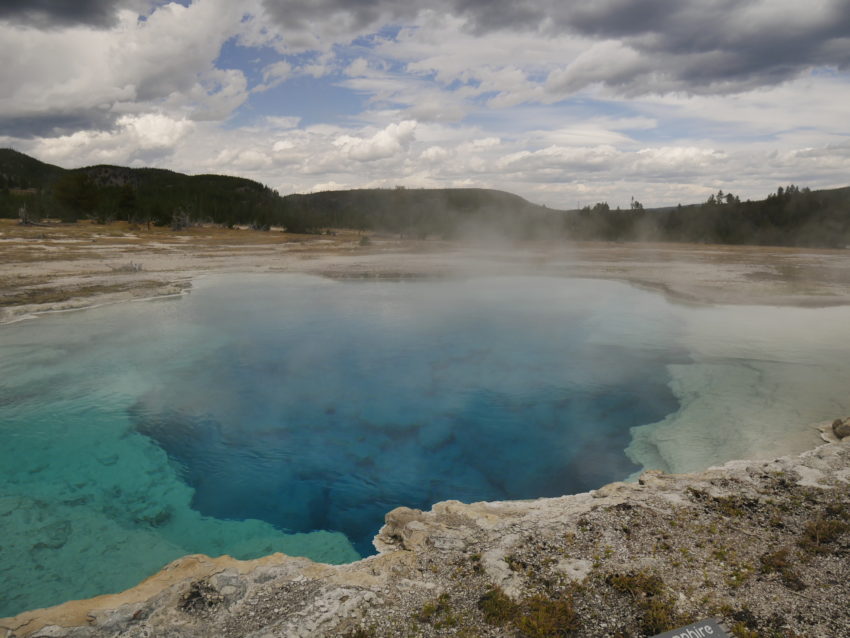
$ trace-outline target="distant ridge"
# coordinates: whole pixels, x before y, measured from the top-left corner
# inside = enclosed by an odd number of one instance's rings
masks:
[[[332,227],[383,231],[420,236],[434,234],[449,237],[481,224],[511,235],[521,232],[531,218],[541,218],[549,211],[508,192],[484,189],[363,189],[280,196],[273,190],[255,181],[237,177],[214,175],[190,176],[169,170],[99,165],[69,170],[43,163],[11,149],[0,149],[0,216],[16,218],[22,205],[36,217],[52,217],[70,221],[84,217],[105,221],[113,219],[169,225],[178,217],[186,221],[202,221],[228,225],[245,224],[260,228],[282,226],[293,232],[313,232]],[[21,193],[29,188],[38,192]]]
[[[464,235],[491,229],[514,236],[522,235],[527,227],[545,223],[551,211],[510,193],[498,190],[469,188],[453,189],[363,189],[287,195],[283,200],[285,218],[290,226],[299,222],[320,227],[343,227],[361,229],[376,229],[419,236],[437,235],[445,237]]]
[[[0,187],[44,188],[55,181],[66,170],[56,166],[45,163],[12,149],[5,148],[0,150]]]
[[[11,149],[0,149],[0,217],[34,220],[46,217],[70,221],[88,217],[102,223],[114,219],[178,227],[197,222],[251,226],[262,230],[280,226],[291,232],[319,232],[325,229],[342,228],[398,233],[402,236],[456,238],[501,236],[511,239],[545,238],[555,240],[662,241],[846,248],[850,245],[850,187],[816,191],[791,185],[779,189],[761,201],[745,201],[721,191],[702,203],[647,209],[635,201],[628,210],[612,210],[603,202],[578,210],[557,210],[534,204],[512,193],[490,189],[463,188],[416,189],[399,187],[392,189],[357,189],[282,196],[263,184],[245,178],[217,175],[187,175],[164,169],[99,165],[68,170],[50,165]]]

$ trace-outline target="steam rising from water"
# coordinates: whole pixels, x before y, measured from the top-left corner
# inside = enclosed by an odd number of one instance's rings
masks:
[[[545,496],[585,490],[649,466],[686,471],[733,458],[810,446],[799,426],[850,412],[850,310],[675,306],[656,295],[611,282],[523,277],[424,282],[335,282],[304,276],[219,276],[202,280],[187,298],[45,317],[0,329],[0,526],[4,549],[0,557],[0,615],[126,588],[178,556],[194,552],[252,557],[278,551],[340,563],[367,552],[387,510],[398,505],[425,507],[441,499],[473,500]]]

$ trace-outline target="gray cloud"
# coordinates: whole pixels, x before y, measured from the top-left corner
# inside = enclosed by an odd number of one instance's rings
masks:
[[[349,41],[359,35],[371,32],[387,22],[394,23],[411,19],[418,11],[414,4],[395,0],[261,0],[271,20],[276,22],[285,34],[288,46],[295,49],[308,49],[343,41]]]
[[[83,25],[101,28],[107,28],[115,25],[117,11],[121,8],[130,7],[141,11],[153,3],[146,0],[1,0],[0,5],[0,21],[43,29],[68,26]]]
[[[238,30],[241,10],[229,0],[203,0],[186,8],[170,5],[150,13],[145,24],[136,22],[134,13],[118,13],[121,28],[94,32],[91,27],[59,29],[20,29],[14,24],[0,22],[0,66],[6,70],[0,77],[0,134],[23,139],[40,136],[59,137],[80,131],[115,132],[123,115],[166,114],[177,120],[219,120],[226,117],[247,98],[247,85],[243,71],[216,69],[214,63],[223,42]],[[138,0],[130,0],[135,7],[142,7]]]
[[[774,0],[743,2],[736,0],[642,0],[580,0],[568,3],[557,0],[438,0],[429,4],[429,9],[466,18],[466,29],[478,36],[500,31],[535,32],[542,36],[573,35],[597,41],[615,40],[638,54],[639,60],[625,76],[621,64],[611,76],[603,68],[594,73],[583,69],[583,83],[599,82],[620,89],[625,94],[678,91],[727,93],[780,83],[812,67],[850,68],[850,48],[847,36],[850,31],[850,0],[826,0],[809,3]],[[416,10],[406,0],[262,0],[268,12],[292,42],[304,43],[305,29],[325,44],[352,38],[387,23],[404,24],[414,19]]]
[[[43,136],[51,137],[71,134],[79,130],[106,130],[112,128],[117,118],[114,114],[106,113],[96,109],[87,109],[74,112],[60,112],[45,114],[36,114],[29,116],[0,116],[0,134],[19,139],[26,139]]]

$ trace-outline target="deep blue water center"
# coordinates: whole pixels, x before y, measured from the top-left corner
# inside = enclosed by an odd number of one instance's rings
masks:
[[[191,505],[203,514],[224,519],[261,519],[285,531],[343,531],[361,555],[374,553],[371,542],[387,511],[401,505],[426,509],[439,500],[479,501],[553,496],[587,490],[626,476],[638,469],[624,454],[630,427],[658,420],[677,408],[665,367],[673,353],[622,341],[621,295],[600,294],[600,283],[537,278],[425,282],[333,283],[301,278],[263,278],[235,285],[211,285],[189,300],[191,318],[210,334],[211,348],[193,347],[129,408],[135,430],[155,440],[181,468],[181,476],[195,490]],[[605,305],[617,303],[613,318],[606,321]],[[623,294],[635,293],[615,284],[605,284]]]
[[[446,498],[468,501],[529,498],[573,493],[626,477],[638,469],[624,454],[632,426],[656,422],[679,407],[670,389],[669,363],[687,360],[678,347],[682,319],[662,297],[613,282],[536,277],[503,277],[424,281],[337,281],[298,275],[227,275],[200,279],[188,296],[44,316],[0,329],[0,615],[128,588],[174,559],[192,552],[250,558],[278,551],[338,564],[375,552],[371,543],[387,512],[398,505],[425,509]]]

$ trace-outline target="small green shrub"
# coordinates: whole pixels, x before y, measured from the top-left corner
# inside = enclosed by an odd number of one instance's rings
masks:
[[[634,598],[645,596],[653,596],[659,594],[663,589],[663,581],[657,575],[641,571],[624,574],[618,574],[610,575],[606,580],[614,589],[622,593],[628,593]]]
[[[766,553],[761,556],[760,560],[762,567],[761,569],[762,573],[770,573],[774,572],[781,573],[790,568],[789,550],[784,548],[772,553]]]
[[[421,622],[431,622],[433,618],[437,612],[437,607],[435,603],[431,602],[426,603],[416,616],[417,620]]]
[[[570,599],[551,599],[539,595],[526,599],[523,603],[523,613],[515,622],[519,637],[524,638],[543,638],[566,637],[579,628],[579,618]]]
[[[607,577],[606,582],[615,590],[630,596],[634,602],[641,630],[648,635],[652,635],[672,629],[682,624],[686,624],[684,619],[677,614],[672,597],[663,594],[665,587],[663,581],[658,575],[641,571],[624,574],[614,574]]]
[[[436,600],[425,604],[416,616],[417,620],[424,623],[430,623],[435,624],[439,622],[440,617],[443,617],[442,622],[446,620],[445,616],[449,616],[450,606],[450,596],[446,593],[442,593]]]
[[[676,612],[672,598],[664,596],[655,596],[645,601],[640,605],[641,617],[640,621],[642,631],[649,635],[653,635],[673,629],[683,623]]]
[[[802,591],[806,586],[796,573],[793,571],[790,556],[790,550],[786,547],[775,552],[763,554],[760,558],[762,573],[776,573],[780,574],[783,584],[794,591]]]
[[[498,587],[494,587],[485,592],[479,599],[477,604],[478,608],[482,613],[486,622],[493,625],[502,626],[514,619],[517,615],[518,611],[518,605],[511,599]]]
[[[842,521],[819,518],[811,521],[804,527],[801,539],[798,542],[799,546],[809,553],[816,554],[821,554],[826,553],[830,550],[826,546],[835,542],[842,535],[850,529],[850,525]]]
[[[840,518],[844,520],[850,519],[850,513],[844,505],[840,504],[830,504],[826,507],[825,511],[828,516],[833,517]]]
[[[717,510],[723,515],[729,517],[739,517],[744,516],[746,512],[740,500],[732,497],[716,497],[714,500]]]
[[[738,622],[731,628],[733,635],[737,638],[761,638],[760,634],[756,631],[748,629],[743,622]]]

